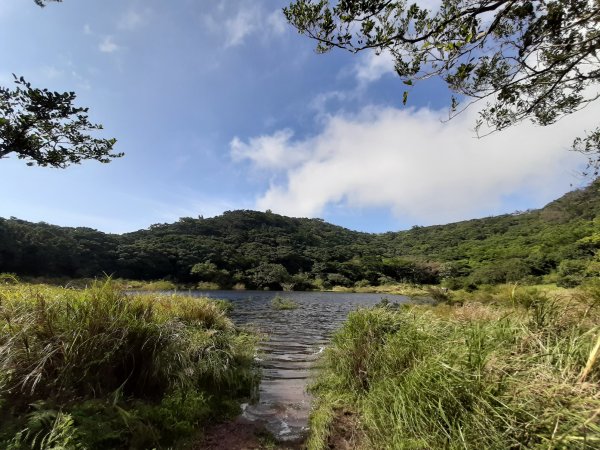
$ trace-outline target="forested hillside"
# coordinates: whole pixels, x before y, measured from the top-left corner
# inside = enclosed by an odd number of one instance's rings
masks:
[[[167,279],[187,283],[206,282],[226,288],[242,284],[249,288],[289,289],[328,288],[334,285],[347,286],[379,285],[397,282],[442,283],[455,287],[511,281],[535,282],[554,281],[566,286],[576,285],[586,278],[600,275],[600,180],[585,189],[574,191],[538,210],[430,227],[415,227],[408,231],[371,234],[356,232],[315,219],[290,218],[267,212],[233,211],[214,218],[182,218],[177,223],[152,225],[149,229],[121,235],[107,234],[87,228],[70,228],[12,219],[0,219],[0,272],[10,272],[25,276],[87,277],[108,274],[131,279]]]

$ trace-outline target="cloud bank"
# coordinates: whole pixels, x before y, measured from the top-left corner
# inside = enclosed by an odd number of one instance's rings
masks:
[[[481,139],[474,138],[473,126],[477,111],[469,111],[447,123],[440,122],[446,111],[366,107],[360,113],[352,115],[341,113],[330,116],[320,133],[305,139],[295,139],[291,130],[281,130],[269,135],[254,137],[244,141],[236,137],[231,143],[231,155],[235,161],[246,161],[271,180],[270,187],[256,199],[257,210],[270,209],[284,215],[318,217],[330,206],[353,208],[387,208],[399,218],[409,218],[421,224],[440,223],[459,220],[500,208],[508,197],[529,192],[535,198],[554,193],[576,180],[577,166],[583,162],[581,156],[567,150],[573,138],[585,128],[590,129],[600,112],[600,105],[594,105],[549,127],[538,127],[527,123]]]

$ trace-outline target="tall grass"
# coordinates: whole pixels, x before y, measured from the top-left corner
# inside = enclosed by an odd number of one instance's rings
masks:
[[[424,297],[429,295],[428,288],[424,286],[406,283],[397,283],[393,284],[387,284],[376,286],[369,286],[371,285],[350,287],[334,286],[330,289],[335,292],[368,293],[375,293],[395,295],[402,295],[412,297]]]
[[[226,316],[223,306],[210,300],[176,296],[125,295],[109,281],[94,283],[89,289],[76,290],[38,285],[0,284],[0,448],[49,448],[45,442],[64,428],[63,436],[86,448],[139,448],[157,446],[173,440],[185,429],[189,434],[211,415],[219,414],[222,405],[234,406],[237,398],[250,394],[256,385],[258,373],[253,362],[256,337],[237,330]]]
[[[344,326],[335,336],[322,361],[323,367],[313,390],[317,399],[311,422],[310,449],[322,449],[338,439],[344,416],[352,415],[358,425],[359,447],[367,449],[409,449],[438,448],[453,449],[562,448],[585,449],[600,448],[600,368],[598,362],[600,331],[600,294],[592,289],[566,299],[549,296],[537,291],[514,290],[500,302],[496,298],[493,305],[470,301],[460,306],[441,305],[437,307],[410,306],[398,309],[378,308],[351,313]]]
[[[158,280],[156,281],[137,282],[138,286],[133,289],[144,291],[172,291],[177,289],[177,285],[171,281],[165,280]]]

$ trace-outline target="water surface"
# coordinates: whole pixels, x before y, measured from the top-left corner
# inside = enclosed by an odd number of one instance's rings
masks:
[[[199,297],[203,296],[230,300],[234,307],[229,317],[238,325],[251,325],[268,338],[261,344],[260,362],[262,373],[258,402],[244,406],[243,417],[249,420],[261,423],[280,440],[300,440],[306,435],[311,399],[306,389],[314,362],[327,344],[333,332],[340,327],[349,312],[361,307],[372,306],[385,298],[392,302],[408,302],[409,298],[404,296],[383,294],[315,292],[225,291],[189,291],[188,295]],[[276,310],[270,305],[276,295],[294,300],[299,307],[293,310]]]

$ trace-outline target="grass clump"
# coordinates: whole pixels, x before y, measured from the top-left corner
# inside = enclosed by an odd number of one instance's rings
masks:
[[[144,291],[172,291],[177,289],[177,285],[171,281],[165,280],[156,280],[158,281],[139,282],[139,286],[134,288],[137,290]]]
[[[29,448],[158,448],[171,444],[178,438],[198,431],[208,419],[237,412],[237,400],[248,396],[256,389],[258,373],[253,361],[256,337],[237,330],[227,317],[222,304],[206,299],[149,294],[141,295],[125,295],[109,281],[94,283],[89,289],[77,290],[39,285],[9,284],[0,285],[0,448],[22,449]]]
[[[291,299],[283,297],[278,295],[273,298],[271,304],[272,308],[278,310],[293,310],[299,307],[298,303]]]
[[[405,283],[400,283],[384,284],[376,286],[366,285],[359,284],[352,287],[334,286],[329,290],[336,292],[363,293],[374,293],[394,295],[400,295],[412,297],[423,297],[428,295],[427,286]]]
[[[313,388],[317,401],[311,420],[310,449],[320,449],[340,442],[340,422],[351,416],[355,427],[353,448],[404,449],[439,448],[454,449],[561,448],[585,449],[600,448],[600,311],[600,297],[590,289],[567,298],[559,298],[532,291],[512,291],[513,297],[494,303],[467,302],[460,306],[444,304],[436,307],[414,306],[395,309],[378,307],[351,313],[343,328],[336,334],[322,361],[322,370]]]

